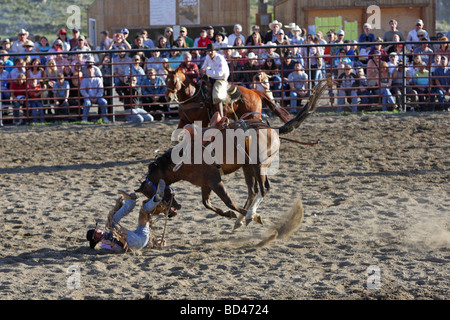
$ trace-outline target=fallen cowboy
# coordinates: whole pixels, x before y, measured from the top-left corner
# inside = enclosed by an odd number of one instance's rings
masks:
[[[110,250],[116,252],[137,251],[146,248],[161,248],[165,246],[164,232],[161,238],[158,238],[154,235],[152,227],[152,216],[156,216],[162,213],[166,213],[171,212],[171,205],[173,194],[170,200],[163,196],[166,188],[164,180],[160,180],[155,195],[150,199],[144,200],[139,212],[138,227],[133,231],[125,228],[119,224],[120,220],[129,214],[135,208],[137,197],[134,193],[129,194],[121,190],[118,191],[123,197],[118,198],[114,207],[110,212],[106,224],[106,231],[98,229],[91,229],[87,231],[86,238],[89,242],[91,248],[95,249],[100,242],[101,244],[101,249]]]

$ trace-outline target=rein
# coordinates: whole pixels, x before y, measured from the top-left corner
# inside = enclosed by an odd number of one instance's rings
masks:
[[[295,143],[302,145],[316,145],[320,143],[321,142],[320,139],[315,142],[300,142],[300,141],[287,138],[283,137],[279,137],[280,139]]]

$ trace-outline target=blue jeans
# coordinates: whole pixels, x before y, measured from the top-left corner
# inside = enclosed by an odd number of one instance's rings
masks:
[[[125,112],[130,112],[133,114],[129,114],[126,119],[127,121],[138,122],[150,121],[154,121],[154,120],[153,116],[146,112],[144,109],[135,107],[133,108],[128,110]]]
[[[309,93],[307,93],[304,97],[300,98],[299,99],[300,95],[295,91],[290,91],[290,99],[291,97],[290,103],[290,107],[293,109],[290,109],[294,112],[298,112],[297,107],[298,104],[301,105],[302,99],[303,98],[305,98],[309,96]]]
[[[83,105],[84,106],[83,111],[82,121],[87,121],[90,109],[90,108],[92,105],[92,103],[90,99],[85,97]],[[100,107],[100,111],[102,115],[105,115],[107,112],[107,106],[106,108],[107,103],[106,99],[102,98],[98,98],[96,102]],[[106,116],[102,116],[102,119],[106,121],[109,121]]]
[[[379,94],[379,89],[376,89],[375,92],[377,95],[380,94],[382,97],[382,111],[387,111],[387,104],[391,104],[391,105],[395,104],[395,101],[389,89],[385,88],[381,88],[381,94],[380,92]]]
[[[338,96],[340,97],[351,96],[352,102],[351,102],[353,106],[352,107],[352,112],[357,112],[357,94],[356,90],[351,90],[351,92],[349,92],[346,90],[339,90],[338,92]],[[342,107],[339,107],[345,104],[345,99],[347,98],[338,98],[338,104],[339,106],[336,111],[340,113],[342,111]]]
[[[43,106],[41,101],[29,101],[29,108],[31,109],[31,113],[33,118],[33,122],[35,123],[39,122],[37,120],[37,114],[39,114],[40,122],[43,123],[45,123]]]

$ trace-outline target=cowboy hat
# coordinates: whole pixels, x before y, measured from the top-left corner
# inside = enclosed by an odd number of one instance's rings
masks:
[[[21,46],[26,47],[35,47],[34,43],[32,43],[34,42],[30,40],[26,40],[26,42]]]
[[[252,60],[253,59],[257,59],[258,57],[254,52],[250,52],[247,57],[247,58]]]
[[[220,49],[218,48],[211,43],[208,43],[206,48],[205,51],[209,51],[218,50]]]
[[[22,29],[19,30],[18,35],[26,34],[28,37],[29,34],[27,30],[26,32],[26,30],[22,28]]]
[[[295,28],[296,24],[293,22],[289,23],[290,24],[283,26],[286,28],[291,29]]]
[[[231,55],[231,58],[241,58],[242,57],[239,53],[238,51],[234,51]]]
[[[282,27],[282,23],[277,20],[272,21],[269,25],[269,28],[272,29],[273,25],[279,25],[280,29]]]

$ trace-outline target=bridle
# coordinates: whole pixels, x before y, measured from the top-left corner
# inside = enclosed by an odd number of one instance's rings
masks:
[[[168,91],[173,93],[175,97],[176,101],[177,99],[180,104],[183,104],[194,99],[195,98],[200,94],[201,90],[196,90],[195,94],[185,100],[181,101],[178,98],[177,92],[181,90],[184,86],[185,88],[187,87],[184,82],[181,81],[178,75],[178,73],[175,73],[173,80],[174,89],[172,89],[168,87],[167,88]]]

